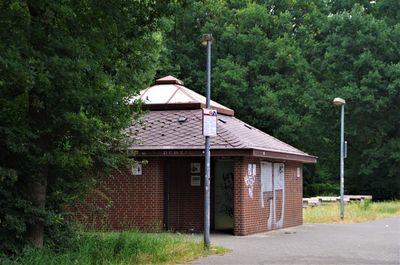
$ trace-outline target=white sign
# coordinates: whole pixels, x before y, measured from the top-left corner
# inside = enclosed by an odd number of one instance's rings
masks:
[[[200,175],[191,175],[191,186],[200,186],[200,182],[201,180]]]
[[[216,136],[217,134],[217,111],[212,109],[203,109],[203,135],[206,136]]]
[[[201,172],[201,168],[199,167],[201,167],[200,163],[196,162],[192,162],[190,167],[191,173],[199,173]]]
[[[142,175],[142,164],[135,164],[132,168],[132,175]]]

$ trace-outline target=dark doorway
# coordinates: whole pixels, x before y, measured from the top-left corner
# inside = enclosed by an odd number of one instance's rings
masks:
[[[233,161],[229,160],[215,159],[214,182],[214,230],[226,232],[233,233],[234,223],[233,212],[234,214],[233,195]]]
[[[198,158],[173,158],[169,159],[166,159],[165,169],[164,196],[164,221],[166,229],[173,231],[192,232],[196,233],[201,231],[203,227],[203,181],[201,177],[203,174],[203,161]]]

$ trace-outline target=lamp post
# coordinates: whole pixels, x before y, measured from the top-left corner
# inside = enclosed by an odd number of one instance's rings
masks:
[[[344,141],[344,107],[346,103],[347,102],[343,99],[338,97],[333,100],[334,105],[339,106],[341,106],[341,120],[340,141],[340,217],[343,221],[344,217],[344,154],[345,150]]]
[[[205,136],[205,167],[204,190],[204,247],[209,249],[210,243],[210,136]],[[210,107],[210,102],[211,80],[211,54],[212,34],[204,34],[202,38],[202,45],[207,46],[207,75],[206,96],[206,108],[209,109]]]

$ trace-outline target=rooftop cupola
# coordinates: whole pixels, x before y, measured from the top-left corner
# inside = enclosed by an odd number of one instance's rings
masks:
[[[140,95],[134,98],[134,100],[140,100],[144,103],[142,108],[151,110],[196,109],[206,108],[206,98],[203,96],[184,86],[184,82],[170,75],[163,77],[156,80],[154,85],[140,91]],[[216,109],[218,113],[233,116],[234,112],[233,110],[216,102],[211,100],[211,108]]]
[[[169,84],[184,85],[184,82],[174,77],[174,76],[169,75],[164,77],[163,77],[156,80],[155,83],[156,85],[165,84]]]

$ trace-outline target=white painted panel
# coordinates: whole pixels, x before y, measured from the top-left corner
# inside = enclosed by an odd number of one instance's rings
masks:
[[[274,163],[274,186],[275,190],[282,190],[284,187],[284,163]]]
[[[268,162],[261,162],[261,188],[262,192],[265,192],[272,191],[272,163]]]

